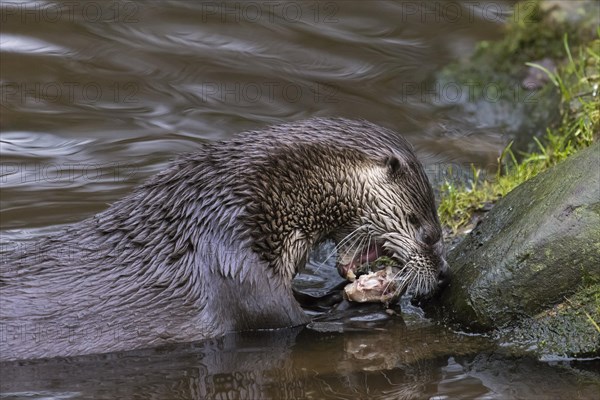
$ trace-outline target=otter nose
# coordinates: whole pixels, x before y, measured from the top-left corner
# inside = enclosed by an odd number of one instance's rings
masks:
[[[444,260],[442,260],[442,264],[439,270],[438,275],[438,285],[440,289],[444,288],[445,287],[449,284],[451,277],[451,272],[448,263]]]

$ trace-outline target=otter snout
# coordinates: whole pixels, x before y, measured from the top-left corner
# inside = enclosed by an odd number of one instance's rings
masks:
[[[450,283],[451,277],[451,271],[448,264],[446,260],[442,259],[441,265],[438,271],[438,290],[440,290],[446,287]]]

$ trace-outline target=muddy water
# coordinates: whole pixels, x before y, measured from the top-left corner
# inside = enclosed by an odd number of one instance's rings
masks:
[[[431,175],[439,175],[447,164],[486,166],[495,159],[504,145],[501,122],[469,127],[456,111],[458,86],[435,87],[434,74],[451,61],[468,57],[476,41],[499,38],[510,11],[509,2],[385,2],[363,1],[311,2],[76,1],[64,2],[24,1],[2,3],[0,47],[1,61],[0,165],[2,245],[14,250],[59,225],[77,221],[103,209],[153,173],[160,171],[174,154],[191,151],[202,141],[226,138],[238,131],[315,116],[341,116],[367,119],[398,130],[413,143]],[[489,339],[458,335],[422,318],[418,310],[405,305],[405,314],[391,316],[376,308],[354,309],[307,329],[228,337],[203,344],[183,345],[165,349],[41,362],[2,364],[1,398],[217,398],[334,398],[338,399],[457,398],[544,398],[548,392],[555,398],[586,398],[594,393],[592,379],[580,379],[577,370],[588,368],[566,362],[544,363],[499,351]],[[331,289],[334,277],[310,272],[297,281],[303,290],[321,295]]]

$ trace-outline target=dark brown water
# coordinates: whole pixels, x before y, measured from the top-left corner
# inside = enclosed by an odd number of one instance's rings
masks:
[[[434,178],[447,164],[492,164],[504,145],[503,122],[492,117],[474,126],[455,110],[466,94],[456,93],[456,86],[434,87],[435,73],[452,61],[469,57],[478,40],[500,38],[505,19],[510,18],[510,2],[465,1],[399,2],[353,1],[309,2],[78,1],[65,2],[33,1],[2,2],[0,21],[1,113],[0,165],[2,245],[11,246],[102,210],[152,173],[160,171],[175,154],[190,151],[201,141],[226,138],[237,131],[315,116],[340,116],[368,119],[402,132],[412,142]],[[1,398],[61,399],[74,398],[209,398],[412,399],[591,398],[597,395],[594,374],[576,372],[583,367],[565,362],[546,363],[501,352],[489,339],[459,335],[423,319],[417,310],[391,318],[380,310],[369,309],[363,314],[358,311],[316,326],[343,333],[320,333],[314,330],[274,332],[225,338],[204,344],[178,346],[167,349],[49,361],[2,364]],[[318,293],[333,277],[308,274],[298,283]]]

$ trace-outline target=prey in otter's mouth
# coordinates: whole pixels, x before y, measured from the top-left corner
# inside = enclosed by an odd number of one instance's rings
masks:
[[[385,245],[385,241],[374,241],[371,236],[367,234],[368,239],[356,240],[358,247],[347,245],[338,246],[339,252],[337,266],[339,274],[344,278],[352,282],[345,287],[345,295],[348,300],[356,302],[377,302],[388,303],[406,293],[415,297],[427,297],[439,287],[443,287],[447,280],[447,266],[443,257],[438,260],[442,264],[439,271],[431,267],[433,261],[417,254],[407,261],[402,252],[398,254],[394,249],[393,244]],[[346,237],[343,243],[352,242],[352,236],[360,236],[360,232]],[[363,241],[372,242],[362,247],[360,246]]]

